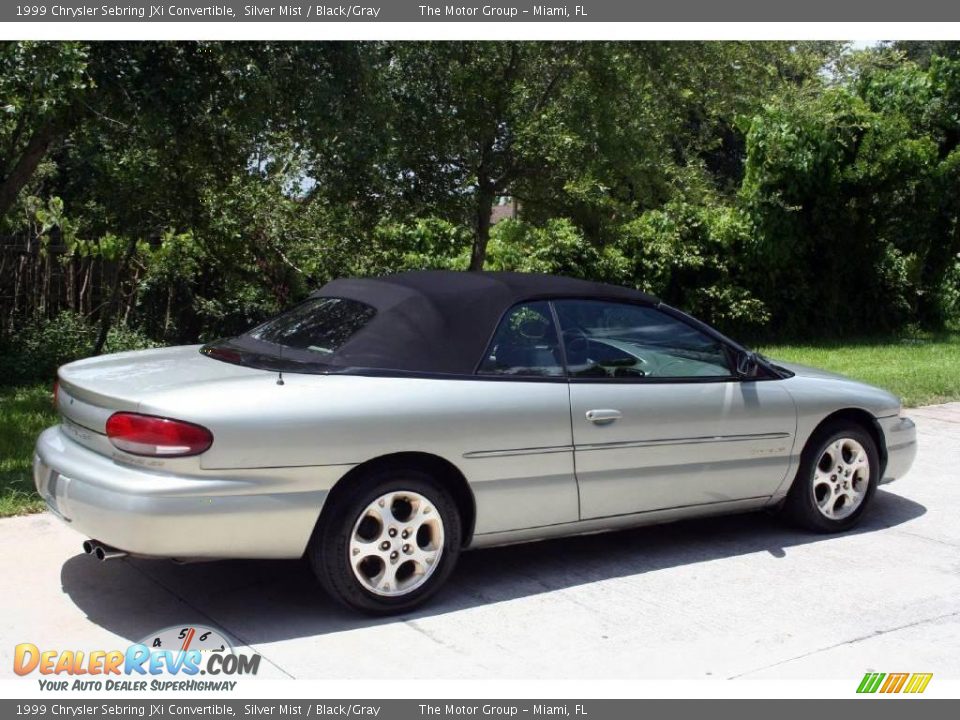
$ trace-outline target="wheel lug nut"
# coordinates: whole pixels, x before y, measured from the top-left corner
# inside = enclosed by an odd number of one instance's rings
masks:
[[[410,531],[405,529],[402,533],[402,537],[403,539],[407,539],[409,537],[410,533]]]
[[[387,541],[383,541],[380,546],[382,550],[388,550],[390,547],[390,543]]]
[[[408,544],[404,544],[402,550],[403,548],[403,552],[408,554],[411,552],[410,545]]]
[[[389,536],[394,538],[397,534],[397,530],[394,528],[390,528],[388,532]]]
[[[397,551],[393,551],[390,555],[391,560],[392,559],[396,559],[398,557],[398,553]]]

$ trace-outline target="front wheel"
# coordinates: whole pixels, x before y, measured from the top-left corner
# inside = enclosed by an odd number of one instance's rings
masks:
[[[801,464],[784,506],[785,513],[797,524],[811,530],[828,533],[844,531],[854,526],[865,511],[874,494],[879,481],[880,465],[877,445],[871,435],[860,426],[850,422],[836,422],[821,428],[810,439],[802,455]]]
[[[448,577],[458,559],[462,534],[459,512],[449,493],[430,475],[418,470],[380,470],[356,479],[355,485],[326,508],[308,551],[312,566],[322,585],[331,596],[349,607],[373,614],[387,614],[407,611],[426,601]]]

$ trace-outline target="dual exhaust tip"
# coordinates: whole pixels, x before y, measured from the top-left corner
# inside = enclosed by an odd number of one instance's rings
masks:
[[[128,553],[95,540],[85,540],[81,546],[85,554],[92,555],[102,562],[114,559],[122,558],[128,555]]]

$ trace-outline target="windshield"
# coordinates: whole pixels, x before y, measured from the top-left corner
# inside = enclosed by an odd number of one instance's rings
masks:
[[[287,348],[310,351],[323,355],[331,355],[353,335],[370,321],[376,313],[375,309],[367,304],[345,298],[329,297],[319,297],[310,299],[253,329],[247,335],[256,340]]]

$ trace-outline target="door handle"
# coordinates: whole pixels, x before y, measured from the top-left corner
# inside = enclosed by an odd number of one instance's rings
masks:
[[[595,424],[601,425],[611,423],[622,417],[622,413],[618,410],[614,409],[595,409],[586,411],[586,416],[587,420]]]

